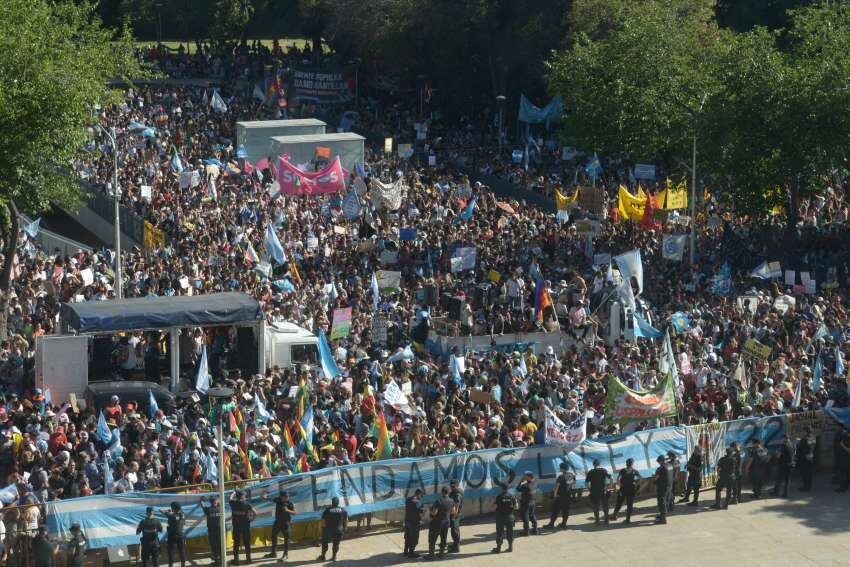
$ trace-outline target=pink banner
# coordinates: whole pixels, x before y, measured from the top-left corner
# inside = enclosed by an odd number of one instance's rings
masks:
[[[286,160],[279,159],[278,181],[282,193],[288,195],[317,195],[345,190],[345,179],[343,170],[338,156],[327,167],[317,172],[303,172]]]

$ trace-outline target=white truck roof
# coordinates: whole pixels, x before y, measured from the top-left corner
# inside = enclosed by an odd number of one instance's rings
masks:
[[[277,322],[269,325],[268,328],[273,332],[284,333],[289,334],[295,338],[317,340],[316,336],[307,330],[291,322]]]

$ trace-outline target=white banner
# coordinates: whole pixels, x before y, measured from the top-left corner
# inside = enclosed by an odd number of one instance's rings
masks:
[[[404,184],[404,179],[400,178],[391,184],[385,184],[376,178],[372,178],[371,187],[372,194],[371,199],[373,207],[377,209],[383,208],[392,211],[397,210],[401,207]]]
[[[545,444],[561,447],[570,452],[586,440],[586,413],[584,412],[578,417],[568,424],[566,424],[560,419],[546,406],[545,431]]]

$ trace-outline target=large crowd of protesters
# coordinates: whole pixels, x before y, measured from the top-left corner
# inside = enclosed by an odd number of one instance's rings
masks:
[[[162,83],[127,88],[122,102],[97,110],[96,124],[118,132],[120,202],[164,233],[164,246],[122,251],[123,282],[115,282],[110,249],[64,255],[43,248],[22,230],[15,263],[8,321],[9,338],[0,345],[0,486],[14,486],[1,526],[8,533],[37,529],[42,508],[17,506],[104,492],[104,444],[97,436],[99,413],[95,408],[75,409],[34,386],[35,337],[56,332],[61,302],[111,300],[119,284],[127,298],[239,291],[258,299],[269,322],[290,321],[313,332],[330,331],[334,308],[352,307],[350,335],[330,343],[342,375],[329,380],[314,360],[288,367],[246,371],[235,334],[226,329],[182,329],[181,389],[192,389],[204,346],[210,354],[213,382],[235,388],[232,407],[240,426],[225,439],[230,480],[283,475],[305,470],[297,434],[295,454],[284,452],[282,440],[297,414],[290,387],[306,384],[315,416],[310,469],[372,460],[378,442],[372,426],[377,411],[386,414],[393,456],[420,456],[543,443],[544,405],[567,419],[590,409],[589,437],[618,433],[620,429],[605,420],[606,385],[612,376],[644,390],[660,381],[661,340],[605,340],[610,299],[616,286],[606,264],[596,265],[576,221],[590,214],[577,206],[565,214],[525,204],[521,191],[573,194],[576,186],[589,185],[584,158],[564,159],[557,146],[543,152],[527,167],[511,158],[512,147],[494,150],[493,113],[456,121],[420,117],[419,109],[360,95],[355,128],[400,139],[415,137],[414,123],[428,121],[430,146],[409,160],[367,149],[365,185],[404,178],[405,194],[399,210],[373,209],[367,193],[360,216],[352,220],[341,215],[340,198],[273,195],[270,170],[246,172],[235,137],[236,120],[320,116],[332,126],[344,108],[268,104],[252,96],[253,84],[269,69],[314,55],[258,45],[221,55],[150,50],[142,55],[171,77],[216,77],[227,111],[210,108],[211,87]],[[643,291],[634,290],[646,318],[662,329],[673,312],[686,315],[690,324],[680,332],[670,329],[680,377],[678,417],[636,424],[638,430],[676,423],[693,424],[849,405],[844,363],[850,352],[847,254],[842,244],[850,204],[843,179],[835,179],[826,196],[802,203],[799,250],[778,250],[779,226],[728,213],[721,194],[701,198],[695,220],[686,211],[660,211],[651,223],[616,222],[616,188],[630,177],[624,161],[603,157],[599,185],[608,195],[591,252],[616,254],[638,248],[643,258]],[[112,493],[198,485],[208,481],[206,456],[215,450],[212,428],[216,421],[204,399],[186,398],[152,415],[117,397],[103,410],[110,426],[120,429],[122,453],[110,456]],[[448,335],[498,336],[533,332],[562,333],[561,348],[488,349],[466,353],[460,381],[444,357],[423,349],[429,329]],[[108,357],[114,377],[159,380],[167,375],[167,334],[145,332],[116,337]],[[76,164],[77,174],[96,191],[112,192],[112,147],[101,131],[93,126],[90,152]],[[401,291],[381,293],[377,313],[387,321],[387,340],[373,338],[372,274],[383,268],[402,272]],[[783,268],[809,272],[818,285],[813,294],[779,280],[751,278],[752,268],[764,261],[783,260]],[[696,263],[663,258],[663,234],[686,231],[688,222],[696,222]],[[264,258],[264,234],[271,223],[290,260],[265,273],[249,250]],[[458,161],[516,186],[518,198],[497,197],[491,187],[472,181],[456,167]],[[773,348],[769,359],[746,364],[746,380],[734,376],[745,342],[752,337]],[[425,290],[430,286],[468,299],[459,316],[449,317],[444,305],[425,306]],[[398,410],[382,402],[382,393],[392,380],[409,392],[409,405]],[[451,255],[457,247],[476,247],[475,269],[452,270]],[[713,293],[713,279],[725,262],[732,266],[732,293]],[[538,318],[535,308],[538,275],[543,281],[552,303]],[[185,170],[198,170],[199,183],[182,185],[173,160],[176,152]],[[471,402],[472,388],[491,392],[490,405]],[[131,122],[151,127],[153,135],[139,136]],[[258,415],[256,399],[262,400],[271,418]],[[644,184],[650,194],[664,185]],[[212,157],[227,167],[208,165]]]

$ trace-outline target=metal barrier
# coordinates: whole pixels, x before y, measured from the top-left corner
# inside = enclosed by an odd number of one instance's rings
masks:
[[[97,186],[89,184],[84,184],[87,197],[87,206],[100,217],[111,224],[114,224],[114,197],[106,194],[104,190]],[[121,205],[119,208],[119,214],[122,232],[137,242],[143,242],[144,222],[141,216]]]

